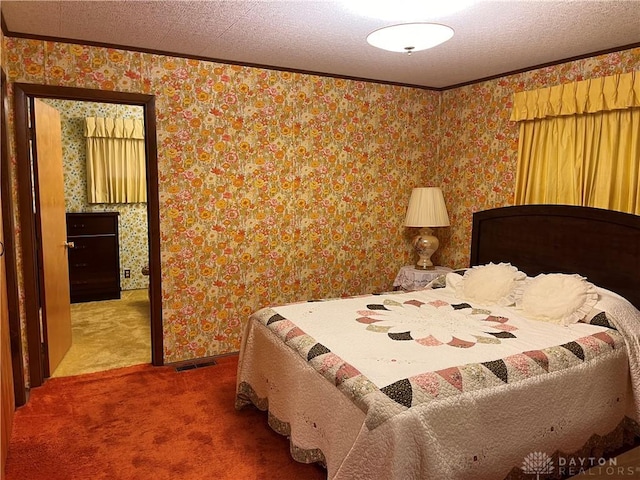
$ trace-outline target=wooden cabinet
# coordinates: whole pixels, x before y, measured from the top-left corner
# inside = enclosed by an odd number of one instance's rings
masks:
[[[91,213],[67,213],[67,241],[74,244],[68,250],[70,291],[71,303],[75,303],[98,300],[119,299],[121,294],[120,279],[119,245],[118,228],[118,212],[95,212]]]

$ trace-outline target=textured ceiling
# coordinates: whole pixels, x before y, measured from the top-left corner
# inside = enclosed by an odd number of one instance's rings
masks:
[[[640,43],[640,2],[636,0],[544,0],[476,1],[458,12],[438,14],[432,8],[451,4],[455,0],[423,0],[413,7],[403,0],[386,0],[395,10],[385,20],[372,15],[375,0],[367,1],[202,1],[177,0],[169,1],[3,1],[0,5],[8,34],[53,37],[89,43],[98,43],[241,63],[367,79],[435,88],[443,88],[570,58]],[[376,49],[366,42],[367,34],[384,26],[410,21],[424,21],[446,24],[454,29],[455,35],[451,40],[432,49],[408,55]],[[368,6],[365,14],[356,13],[352,8],[356,2]],[[418,7],[430,7],[423,13]]]

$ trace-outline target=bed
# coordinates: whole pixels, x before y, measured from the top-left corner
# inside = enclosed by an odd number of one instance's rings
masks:
[[[267,411],[270,426],[290,438],[292,457],[301,462],[318,462],[326,466],[328,479],[480,479],[531,478],[531,474],[566,477],[611,451],[638,440],[640,428],[640,216],[581,207],[537,205],[500,208],[474,213],[470,268],[442,276],[425,289],[414,292],[396,292],[268,307],[253,314],[245,330],[238,367],[236,409],[252,405]]]

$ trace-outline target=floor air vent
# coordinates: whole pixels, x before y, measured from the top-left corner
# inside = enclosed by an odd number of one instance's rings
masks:
[[[211,366],[216,365],[215,361],[211,360],[203,363],[195,364],[186,364],[175,367],[176,372],[180,372],[190,370],[198,368],[202,368]]]

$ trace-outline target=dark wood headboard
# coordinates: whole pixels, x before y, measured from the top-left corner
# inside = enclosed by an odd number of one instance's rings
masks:
[[[578,273],[596,285],[613,291],[623,296],[640,309],[640,216],[607,210],[586,207],[559,205],[526,205],[493,209],[474,213],[471,252],[471,266],[489,263],[509,262],[530,276],[546,273]]]

